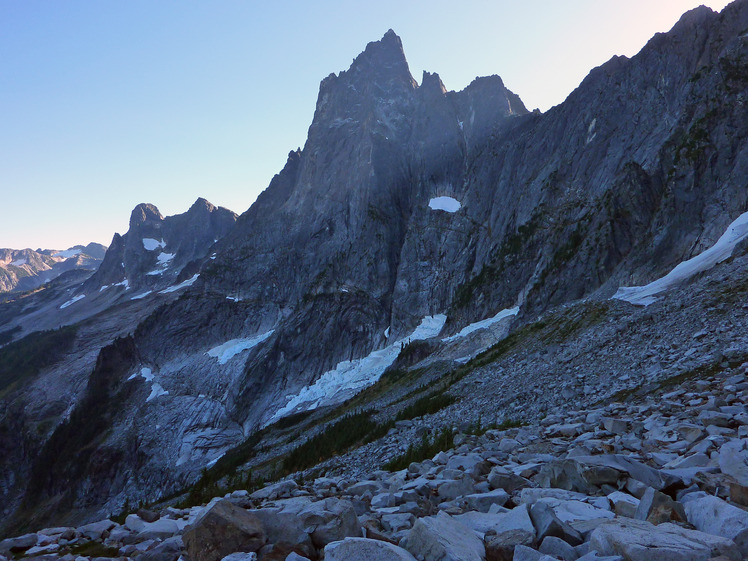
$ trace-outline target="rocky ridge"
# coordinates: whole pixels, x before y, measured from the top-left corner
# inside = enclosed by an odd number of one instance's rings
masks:
[[[131,213],[128,232],[121,236],[116,233],[99,271],[83,285],[83,292],[89,292],[123,284],[134,290],[143,288],[156,289],[184,279],[197,272],[199,263],[207,256],[210,248],[230,231],[236,220],[236,215],[228,209],[216,207],[206,200],[199,197],[186,213],[164,218],[153,204],[140,204]]]
[[[29,291],[37,288],[55,279],[64,273],[73,270],[89,271],[89,275],[96,271],[103,259],[107,248],[101,244],[91,243],[85,246],[77,245],[63,251],[51,250],[33,250],[29,249],[19,250],[0,248],[0,293]]]

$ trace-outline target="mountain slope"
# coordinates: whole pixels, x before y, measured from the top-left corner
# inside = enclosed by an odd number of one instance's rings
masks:
[[[177,299],[195,278],[198,262],[208,258],[211,247],[234,225],[236,214],[199,198],[187,213],[164,218],[153,205],[141,204],[133,210],[130,230],[123,235],[116,234],[97,273],[82,276],[73,271],[60,276],[40,290],[30,293],[8,295],[0,305],[0,400],[3,404],[0,421],[0,511],[4,517],[19,506],[30,481],[45,480],[46,490],[61,489],[63,494],[54,500],[59,511],[73,508],[63,492],[76,490],[64,482],[76,479],[77,470],[96,469],[96,461],[105,462],[106,451],[96,451],[96,443],[86,439],[101,437],[101,430],[108,431],[117,407],[116,400],[108,399],[107,384],[113,384],[108,369],[121,369],[133,364],[127,356],[131,346],[122,344],[153,311]],[[40,466],[71,461],[75,466],[66,465],[61,487],[55,487],[58,481],[40,473]],[[39,462],[38,453],[55,449],[55,462]],[[142,398],[145,403],[151,390],[129,383],[129,393],[141,399],[136,389],[147,392]],[[92,463],[81,464],[79,459],[91,453]],[[64,454],[57,446],[68,439],[72,440],[64,448]],[[91,495],[89,499],[105,501],[101,496]]]
[[[187,280],[180,295],[156,307],[148,297],[122,308],[129,311],[118,327],[110,315],[108,325],[121,339],[107,346],[87,345],[86,352],[100,356],[88,371],[76,370],[78,394],[68,402],[69,420],[37,441],[41,458],[21,472],[32,476],[23,490],[13,483],[18,467],[5,464],[4,493],[14,495],[13,511],[26,492],[18,519],[91,518],[182,488],[205,467],[296,401],[301,409],[334,404],[351,395],[331,382],[356,380],[358,390],[372,383],[405,344],[421,337],[452,335],[476,321],[517,315],[516,330],[548,311],[583,297],[602,300],[612,297],[619,285],[647,283],[712,245],[736,217],[748,209],[745,91],[748,84],[748,2],[740,0],[717,14],[703,7],[686,14],[669,33],[656,36],[633,58],[616,57],[591,73],[564,103],[543,114],[531,114],[497,76],[478,79],[461,92],[446,92],[437,75],[425,73],[419,86],[410,75],[399,38],[391,31],[356,58],[349,70],[323,80],[305,148],[290,153],[285,167],[231,230],[200,257],[162,235],[171,228],[152,206],[137,207],[129,234],[114,239],[100,271],[70,296],[104,294],[123,284],[147,291]],[[406,357],[439,349],[432,362],[462,360],[482,348],[478,331],[468,342],[442,349],[436,340],[409,347],[397,364],[408,366]],[[95,431],[86,425],[84,409],[98,398],[112,405],[97,408]],[[296,398],[321,379],[322,396],[306,403]],[[93,461],[81,466],[74,456],[56,451],[82,448]],[[159,256],[175,253],[166,261],[180,266],[158,275]],[[28,389],[14,397],[20,402],[37,402]],[[89,316],[91,330],[102,320]]]

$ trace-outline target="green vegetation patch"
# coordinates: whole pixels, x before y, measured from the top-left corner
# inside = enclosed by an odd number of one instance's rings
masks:
[[[382,467],[389,471],[398,471],[402,469],[406,469],[412,462],[419,462],[431,458],[439,452],[448,450],[454,447],[454,443],[453,434],[450,428],[444,428],[431,439],[424,435],[420,443],[415,445],[410,445],[405,453],[392,459]]]
[[[0,345],[4,345],[10,342],[15,334],[22,330],[20,326],[17,326],[14,328],[0,333]]]
[[[365,411],[346,415],[338,421],[326,427],[324,431],[314,436],[298,447],[291,451],[283,461],[283,471],[289,473],[302,470],[313,466],[336,455],[344,452],[357,443],[361,443],[374,433],[379,432],[377,423],[371,419],[371,411]]]
[[[33,333],[0,349],[0,398],[15,389],[21,384],[37,376],[42,370],[56,364],[72,348],[77,332],[77,326],[67,326],[59,329]]]
[[[457,399],[450,394],[444,393],[444,390],[438,390],[420,398],[399,412],[396,417],[396,420],[403,420],[412,419],[426,415],[435,413],[454,403]]]
[[[70,547],[70,553],[76,556],[81,556],[93,558],[116,558],[121,557],[118,548],[105,546],[103,543],[93,541],[83,543],[74,545]]]

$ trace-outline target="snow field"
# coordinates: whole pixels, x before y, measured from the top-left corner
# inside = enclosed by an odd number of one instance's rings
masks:
[[[657,301],[655,295],[670,289],[676,285],[699,273],[711,269],[717,264],[729,258],[735,246],[748,236],[748,212],[742,214],[730,224],[725,232],[714,245],[696,256],[679,264],[666,275],[644,286],[634,287],[620,287],[613,297],[637,305],[647,306]]]

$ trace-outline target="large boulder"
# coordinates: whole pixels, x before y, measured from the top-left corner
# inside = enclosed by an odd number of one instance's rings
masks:
[[[621,455],[606,455],[585,456],[578,456],[573,459],[584,466],[603,466],[615,469],[620,472],[628,474],[631,478],[657,490],[661,490],[678,482],[678,477],[661,471],[651,467],[631,458]]]
[[[510,531],[519,530],[530,535],[534,541],[535,535],[535,529],[529,514],[528,505],[523,504],[505,513],[492,514],[490,513],[468,512],[453,517],[458,521],[478,533],[485,534],[498,534]]]
[[[551,507],[546,502],[537,502],[530,508],[530,516],[536,531],[537,539],[541,541],[548,536],[554,536],[562,539],[572,545],[580,545],[583,541],[581,534],[573,528],[567,523],[560,520]]]
[[[362,496],[367,493],[374,495],[378,494],[383,490],[384,486],[382,482],[373,480],[365,480],[354,483],[346,489],[346,493],[352,496]]]
[[[37,544],[38,540],[38,535],[35,533],[31,533],[0,541],[0,554],[16,553],[25,550],[29,549]]]
[[[128,514],[125,520],[124,526],[129,530],[133,532],[137,533],[141,531],[145,528],[146,522],[142,519],[136,514]]]
[[[698,531],[685,529],[668,522],[657,526],[647,522],[628,519],[616,519],[602,523],[592,533],[590,539],[590,548],[604,555],[620,555],[627,561],[707,561],[714,557],[724,556],[725,561],[740,561],[742,557],[736,545],[732,540]]]
[[[730,495],[733,500],[742,504],[748,504],[748,439],[741,439],[739,440],[731,440],[727,442],[720,447],[718,461],[720,469],[723,473],[732,477],[734,479],[730,483]]]
[[[513,553],[512,561],[558,561],[558,560],[548,555],[526,546],[521,545],[517,545]]]
[[[549,536],[544,539],[539,548],[539,552],[546,554],[556,559],[564,561],[576,561],[579,556],[574,547],[559,538],[551,536]]]
[[[225,557],[220,561],[257,561],[258,557],[256,552],[236,552]]]
[[[439,498],[445,501],[453,500],[463,496],[468,495],[474,492],[475,488],[474,481],[468,476],[459,479],[447,480],[439,485],[437,491]]]
[[[161,518],[153,522],[145,522],[142,528],[137,535],[139,541],[144,541],[148,539],[157,539],[161,540],[169,538],[180,532],[179,524],[174,519]]]
[[[297,483],[293,480],[286,480],[273,484],[269,485],[252,493],[249,498],[256,500],[272,500],[280,498],[290,497],[294,491],[298,489]]]
[[[539,487],[550,488],[557,488],[586,494],[590,493],[592,489],[583,475],[584,467],[574,460],[566,459],[568,460],[558,460],[550,462],[543,466],[538,474],[533,478]]]
[[[631,518],[635,516],[640,500],[633,496],[619,491],[608,494],[608,498],[612,505],[616,515]]]
[[[534,543],[534,531],[528,532],[524,530],[515,529],[501,532],[497,534],[486,535],[485,539],[486,561],[513,561],[514,557],[515,549],[519,546],[531,547]]]
[[[248,511],[260,520],[265,531],[268,542],[274,544],[276,550],[283,548],[307,556],[314,555],[314,549],[311,538],[305,530],[299,517],[291,512],[283,512],[278,508],[268,508]]]
[[[446,465],[446,469],[454,469],[463,471],[474,477],[478,477],[487,474],[491,468],[491,464],[478,454],[468,454],[466,455],[456,455],[449,458]]]
[[[99,540],[107,536],[109,531],[117,525],[113,521],[106,519],[100,521],[87,524],[78,528],[78,531],[85,537],[91,540]]]
[[[311,503],[299,512],[299,517],[303,528],[310,535],[315,547],[321,548],[334,541],[340,541],[347,537],[362,537],[362,530],[352,503],[347,500],[341,500],[334,498],[329,498],[324,500]]]
[[[685,496],[683,500],[686,515],[688,520],[697,530],[731,539],[735,542],[744,557],[748,557],[748,512],[734,506],[717,497],[702,493],[692,493]]]
[[[491,471],[488,477],[488,481],[492,489],[502,489],[510,493],[514,492],[515,490],[530,486],[530,481],[520,476],[513,473],[501,466],[496,466]]]
[[[265,544],[267,540],[265,531],[261,521],[257,516],[235,505],[227,500],[220,500],[209,509],[192,525],[187,527],[184,532],[183,537],[186,549],[191,561],[219,561],[224,557],[235,552],[256,552]]]
[[[419,519],[405,537],[401,540],[400,545],[419,559],[431,561],[485,561],[485,548],[483,542],[467,527],[444,512],[440,512],[437,516],[427,517]]]
[[[352,538],[348,537],[341,541],[332,542],[324,548],[324,557],[325,561],[351,561],[355,560],[378,561],[416,561],[412,554],[402,548],[390,543],[377,540],[362,538]]]
[[[184,549],[184,543],[181,536],[175,536],[165,540],[155,547],[141,554],[138,558],[139,561],[177,561],[182,554]]]
[[[469,510],[487,513],[492,505],[496,505],[503,506],[509,499],[509,494],[502,489],[496,489],[486,493],[480,493],[465,495],[462,498],[466,503]]]
[[[686,515],[682,505],[667,495],[649,487],[645,492],[638,505],[634,518],[647,521],[656,524],[672,521],[682,522],[686,522]]]

